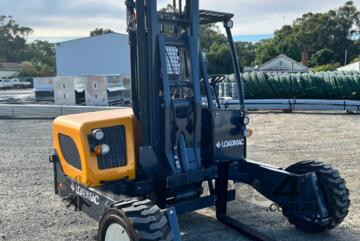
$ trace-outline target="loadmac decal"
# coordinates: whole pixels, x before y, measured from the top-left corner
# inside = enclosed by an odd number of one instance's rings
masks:
[[[81,197],[87,200],[96,205],[99,205],[99,196],[94,193],[93,193],[82,187],[73,183],[71,183],[71,188],[73,192],[74,192]]]
[[[220,141],[222,142],[218,141],[216,145],[216,146],[218,149],[222,148],[226,148],[238,146],[243,146],[245,144],[245,140],[243,139],[233,139],[235,140],[230,140]]]

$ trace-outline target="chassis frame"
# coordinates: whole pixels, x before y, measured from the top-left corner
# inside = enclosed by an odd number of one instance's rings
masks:
[[[327,221],[328,215],[323,196],[318,187],[316,174],[312,172],[302,175],[296,175],[285,171],[279,168],[257,162],[242,159],[238,161],[225,161],[198,173],[197,178],[189,179],[186,175],[177,177],[181,180],[187,180],[186,184],[197,183],[201,180],[208,184],[210,194],[197,199],[189,200],[173,205],[168,205],[162,210],[168,218],[174,241],[181,241],[181,236],[177,218],[177,214],[186,213],[213,206],[216,208],[216,218],[222,223],[232,228],[254,240],[274,240],[227,215],[227,203],[235,200],[236,194],[234,189],[228,190],[229,181],[239,182],[251,185],[263,195],[281,207],[291,207],[293,213],[300,218],[306,217],[318,226]],[[151,180],[137,181],[120,180],[97,188],[89,188],[70,178],[65,175],[56,154],[49,157],[54,167],[54,183],[55,193],[63,198],[67,203],[67,207],[74,206],[76,211],[83,211],[98,222],[107,209],[114,206],[121,207],[122,202],[134,198],[149,197],[155,190],[154,184]],[[178,184],[173,180],[173,185]]]

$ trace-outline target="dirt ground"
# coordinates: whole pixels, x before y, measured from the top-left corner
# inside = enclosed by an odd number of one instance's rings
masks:
[[[230,211],[232,215],[258,230],[267,234],[277,240],[344,240],[351,241],[360,240],[360,181],[359,177],[360,165],[360,116],[341,114],[335,114],[295,113],[291,114],[275,113],[255,113],[251,117],[251,126],[254,130],[254,136],[249,140],[248,151],[248,158],[285,167],[300,160],[313,159],[320,159],[339,169],[342,175],[346,178],[352,201],[350,213],[343,223],[337,228],[327,233],[312,235],[307,235],[297,230],[287,222],[280,212],[267,212],[270,203],[246,186],[237,186],[239,200],[230,204]],[[48,156],[52,151],[51,122],[42,120],[0,120],[0,240],[51,240],[55,241],[68,240],[76,241],[83,240],[95,240],[98,224],[82,213],[76,213],[73,208],[67,209],[62,201],[53,194],[52,168],[48,161]],[[197,212],[181,216],[180,221],[184,241],[238,241],[247,239],[230,229],[220,224],[215,220],[213,209],[205,209]]]

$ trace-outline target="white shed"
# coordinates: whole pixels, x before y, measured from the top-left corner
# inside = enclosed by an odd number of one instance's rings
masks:
[[[341,71],[360,71],[360,62],[356,62],[339,68],[336,70]]]
[[[94,75],[130,75],[130,48],[128,42],[128,34],[109,33],[107,34],[91,37],[87,37],[63,42],[56,45],[56,58],[57,76],[71,76]]]
[[[301,73],[310,72],[310,69],[302,64],[290,58],[283,54],[280,55],[263,64],[254,69],[256,70],[254,71],[271,72],[282,72],[297,73]]]

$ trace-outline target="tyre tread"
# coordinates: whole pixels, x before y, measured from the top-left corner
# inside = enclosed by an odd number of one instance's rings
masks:
[[[170,228],[166,216],[162,213],[160,209],[157,205],[153,205],[151,201],[147,199],[143,200],[137,200],[134,202],[128,202],[131,204],[124,208],[121,209],[125,214],[131,222],[135,231],[138,235],[140,241],[162,241],[160,240],[170,241],[172,240],[172,236]]]
[[[349,195],[349,190],[347,189],[345,180],[341,177],[339,172],[331,167],[330,165],[327,165],[319,161],[315,161],[305,160],[307,161],[302,161],[288,167],[286,170],[293,173],[302,174],[312,172],[316,172],[320,184],[326,192],[326,197],[328,202],[330,206],[328,208],[330,215],[330,221],[324,226],[317,226],[305,220],[300,220],[292,216],[288,213],[284,212],[284,215],[288,218],[289,222],[297,227],[297,228],[306,232],[316,232],[328,230],[332,229],[339,225],[345,218],[347,216],[350,204]]]

